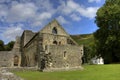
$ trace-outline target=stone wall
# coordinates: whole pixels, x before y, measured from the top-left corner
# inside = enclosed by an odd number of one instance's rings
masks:
[[[13,62],[12,61],[12,53],[9,51],[0,51],[0,67],[11,67]]]
[[[29,44],[28,42],[24,47],[24,52],[25,60],[26,64],[25,62],[26,66],[32,66],[32,67],[37,65],[37,61],[38,53],[37,55],[38,51],[38,35],[37,35],[33,37],[35,38],[30,41],[29,40]]]
[[[31,39],[35,36],[36,33],[33,32],[29,30],[25,30],[22,35],[20,40],[20,44],[21,58],[21,66],[26,66],[26,58],[24,52],[24,46],[29,43]]]
[[[29,30],[25,30],[22,35],[21,38],[21,43],[22,45],[20,46],[24,47],[32,38],[35,34],[35,33]]]
[[[55,45],[49,45],[51,46],[47,46],[46,55],[50,56],[51,60],[49,61],[48,59],[48,63],[46,63],[47,68],[70,68],[77,67],[81,66],[82,61],[81,58],[83,54],[83,46],[78,46],[64,45],[57,45],[59,46]]]
[[[47,25],[41,30],[40,29],[40,33],[45,33],[52,34],[53,27],[54,28],[58,29],[57,30],[57,34],[60,35],[69,36],[66,32],[56,20],[54,20]]]
[[[18,66],[16,67],[20,66],[21,62],[21,53],[20,52],[12,51],[0,51],[0,67],[14,67]],[[18,65],[15,65],[15,59],[17,56],[17,63],[16,64]]]
[[[43,34],[43,45],[66,45],[67,43],[67,37],[62,35],[58,35],[48,34]],[[55,44],[55,42],[56,42],[56,43]]]

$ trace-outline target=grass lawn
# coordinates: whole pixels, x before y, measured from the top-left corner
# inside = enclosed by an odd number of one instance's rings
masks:
[[[110,65],[87,65],[83,66],[84,68],[84,70],[80,71],[81,70],[74,71],[70,71],[54,72],[40,72],[34,71],[36,72],[29,71],[21,72],[23,71],[19,72],[14,72],[14,73],[23,78],[26,80],[120,80],[120,64],[112,64]]]

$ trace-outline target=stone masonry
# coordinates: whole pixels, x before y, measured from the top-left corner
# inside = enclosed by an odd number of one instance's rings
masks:
[[[57,20],[54,20],[52,21],[42,29],[36,33],[32,32],[33,31],[25,30],[22,35],[22,36],[17,38],[13,50],[8,52],[0,52],[0,56],[1,55],[5,56],[1,59],[0,57],[0,66],[5,67],[12,67],[16,66],[27,67],[35,67],[42,71],[46,70],[61,69],[65,69],[80,68],[82,63],[83,47],[82,45],[80,46],[72,39],[68,33],[66,33],[66,32],[58,22]],[[6,59],[8,55],[9,57],[10,58]],[[10,64],[7,64],[8,63]]]

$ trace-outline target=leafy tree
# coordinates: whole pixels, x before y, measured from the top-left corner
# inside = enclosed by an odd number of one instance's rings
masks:
[[[84,45],[84,52],[83,59],[83,63],[90,63],[92,58],[96,56],[95,45],[93,42],[92,44],[88,45]]]
[[[105,62],[105,63],[118,62],[120,61],[120,0],[106,0],[105,4],[97,11],[96,21],[95,21],[97,25],[99,28],[94,34],[95,40],[96,46],[97,44],[96,48],[97,54],[100,55],[104,58]]]
[[[12,50],[13,47],[15,42],[14,41],[10,41],[6,46],[5,44],[5,50],[8,51]]]
[[[0,51],[4,51],[4,43],[1,39],[0,42]]]

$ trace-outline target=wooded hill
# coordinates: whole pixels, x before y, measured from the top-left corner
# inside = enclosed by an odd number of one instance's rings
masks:
[[[83,45],[84,47],[84,52],[83,59],[83,63],[90,63],[91,58],[92,58],[96,55],[96,51],[95,46],[94,38],[93,34],[83,34],[81,35],[71,35],[71,36],[79,45]]]
[[[80,35],[71,35],[72,38],[80,45],[85,45],[89,46],[93,44],[94,44],[94,38],[93,34],[84,34]]]

